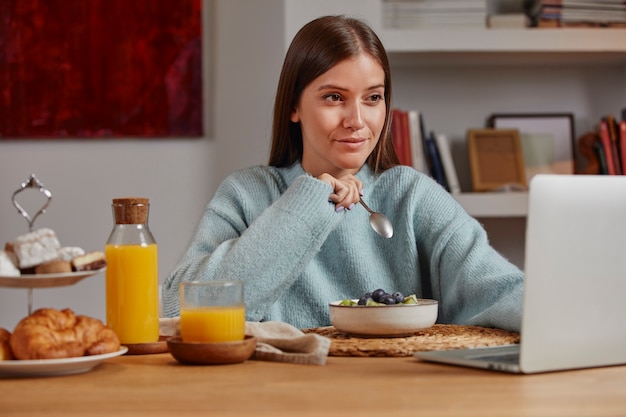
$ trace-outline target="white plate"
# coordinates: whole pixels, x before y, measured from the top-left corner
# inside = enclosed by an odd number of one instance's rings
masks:
[[[106,270],[106,267],[100,269],[91,271],[84,271],[64,273],[38,274],[23,274],[19,276],[0,276],[0,287],[25,288],[44,288],[66,286],[72,285],[84,279],[100,273]]]
[[[128,351],[127,347],[122,346],[119,351],[105,354],[59,359],[21,360],[8,360],[0,361],[0,376],[53,376],[77,374],[87,372],[99,365],[104,360],[123,355]]]

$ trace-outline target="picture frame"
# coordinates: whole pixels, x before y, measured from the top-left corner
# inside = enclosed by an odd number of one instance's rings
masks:
[[[519,131],[515,129],[469,129],[467,133],[467,141],[473,192],[495,191],[499,189],[508,190],[527,190],[527,183],[525,167]]]
[[[537,174],[574,174],[576,169],[574,118],[573,113],[532,113],[510,114],[502,113],[500,114],[493,114],[488,118],[487,127],[497,129],[518,129],[520,133],[520,138],[524,156],[527,181]]]
[[[0,103],[0,140],[40,139],[53,140],[81,139],[108,140],[135,138],[195,139],[204,137],[207,130],[204,114],[207,106],[203,91],[207,83],[205,61],[211,42],[204,35],[210,32],[202,13],[209,3],[204,0],[157,1],[151,0],[47,0],[44,4],[40,2],[15,1],[0,10],[0,72],[4,93]]]

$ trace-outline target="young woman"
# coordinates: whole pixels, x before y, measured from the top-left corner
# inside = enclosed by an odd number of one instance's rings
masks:
[[[249,321],[278,320],[303,328],[329,325],[328,302],[355,297],[378,288],[439,300],[439,323],[471,324],[515,330],[520,328],[523,273],[491,248],[484,230],[444,189],[426,175],[399,164],[390,138],[391,90],[390,70],[385,50],[375,33],[361,21],[339,16],[325,16],[306,24],[294,38],[283,64],[274,108],[273,137],[269,165],[254,167],[233,173],[224,180],[207,206],[186,253],[163,287],[164,315],[179,315],[179,283],[184,280],[242,279]],[[395,234],[388,240],[370,229],[368,212],[358,203],[361,196],[372,209],[384,213],[392,222]]]

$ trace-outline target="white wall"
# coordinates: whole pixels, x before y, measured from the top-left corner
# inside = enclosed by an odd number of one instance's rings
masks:
[[[110,198],[135,194],[151,198],[150,226],[159,244],[160,281],[164,280],[185,248],[206,203],[221,180],[233,170],[267,162],[273,100],[284,53],[295,31],[313,16],[330,13],[364,14],[364,6],[377,7],[373,0],[345,0],[341,3],[334,0],[297,1],[291,0],[205,0],[205,118],[212,126],[204,139],[30,141],[0,140],[0,245],[27,231],[27,225],[11,204],[11,195],[32,172],[53,192],[53,201],[46,214],[37,220],[36,226],[47,226],[56,230],[63,244],[81,246],[89,250],[102,249],[112,226]],[[614,113],[624,105],[621,101],[626,93],[626,74],[623,70],[567,69],[563,66],[537,71],[537,79],[527,73],[538,70],[520,67],[501,74],[498,70],[479,68],[394,68],[394,85],[403,85],[394,91],[397,106],[420,108],[427,113],[427,128],[448,133],[456,145],[461,144],[465,127],[483,123],[483,117],[495,110],[574,111],[577,115],[577,133],[591,128],[597,114]],[[104,319],[104,274],[69,287],[34,291],[34,307],[50,306],[57,308],[69,307],[80,313]],[[522,266],[524,218],[510,219],[482,219],[495,246],[515,263]],[[12,328],[26,313],[27,290],[0,288],[0,327]],[[588,90],[585,86],[603,84],[608,84],[599,91],[615,91],[610,97]],[[550,93],[549,83],[559,83],[558,94]],[[491,91],[480,90],[486,79],[494,86]],[[538,81],[528,87],[517,79]],[[561,103],[573,103],[571,109],[563,109]],[[541,90],[547,94],[528,95]]]
[[[151,202],[150,227],[159,245],[160,281],[164,280],[185,248],[203,209],[221,179],[235,169],[267,162],[273,98],[284,51],[282,1],[266,0],[262,2],[239,0],[219,0],[205,3],[205,119],[213,124],[206,137],[198,139],[86,140],[0,140],[0,245],[29,230],[27,223],[12,205],[11,195],[33,172],[54,195],[46,213],[37,219],[35,227],[51,227],[56,231],[63,245],[82,246],[87,250],[102,250],[112,227],[111,199],[118,196],[139,195],[149,197]],[[53,289],[38,289],[34,291],[34,307],[73,308],[75,312],[105,319],[104,273],[72,286]],[[23,289],[0,288],[0,326],[11,329],[27,312],[27,291]],[[22,194],[35,192],[29,189]]]

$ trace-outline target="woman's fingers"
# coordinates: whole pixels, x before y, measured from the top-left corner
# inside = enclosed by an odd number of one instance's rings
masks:
[[[351,209],[358,203],[361,193],[362,187],[362,183],[359,179],[352,175],[347,175],[337,179],[329,174],[322,174],[317,178],[329,184],[333,187],[333,193],[329,196],[329,200],[335,203],[336,210]]]

